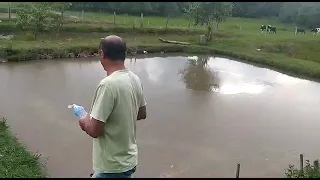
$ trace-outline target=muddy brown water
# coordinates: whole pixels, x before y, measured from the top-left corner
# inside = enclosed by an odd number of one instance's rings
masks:
[[[320,118],[320,85],[314,82],[291,77],[277,72],[224,58],[214,57],[209,58],[207,66],[197,66],[190,64],[185,56],[174,56],[172,57],[143,57],[137,60],[127,59],[126,66],[138,75],[143,83],[148,103],[148,119],[138,122],[139,165],[135,177],[235,177],[237,161],[241,163],[240,177],[283,177],[285,168],[290,164],[299,165],[299,154],[304,153],[307,159],[313,160],[320,157]],[[92,148],[91,139],[79,128],[77,120],[66,106],[72,102],[89,107],[97,84],[106,75],[97,59],[68,60],[38,61],[0,64],[0,115],[7,117],[9,124],[20,140],[24,142],[31,151],[41,153],[51,177],[88,177],[91,172],[92,162],[91,158]]]

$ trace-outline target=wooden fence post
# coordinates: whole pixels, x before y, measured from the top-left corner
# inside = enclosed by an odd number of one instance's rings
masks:
[[[304,169],[303,164],[303,154],[300,154],[300,170],[302,174],[303,172],[303,167]]]
[[[8,13],[9,19],[11,22],[11,2],[8,2]]]
[[[319,161],[317,160],[314,161],[314,166],[315,170],[317,170],[318,172],[319,168]]]
[[[113,25],[116,26],[116,12],[114,12],[113,21]]]
[[[166,23],[165,27],[167,28],[168,26],[169,16],[167,16],[166,19]]]
[[[82,15],[81,16],[82,22],[83,24],[84,16],[84,10],[82,10]]]
[[[237,163],[236,177],[237,178],[239,178],[240,172],[240,163]]]
[[[140,22],[140,27],[143,27],[143,13],[141,13]]]

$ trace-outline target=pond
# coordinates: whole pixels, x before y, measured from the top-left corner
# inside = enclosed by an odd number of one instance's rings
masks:
[[[320,85],[315,82],[296,78],[274,71],[220,57],[200,57],[198,61],[188,61],[187,55],[164,57],[144,57],[126,60],[126,66],[140,77],[143,84],[148,104],[148,118],[137,123],[137,134],[139,149],[139,165],[135,177],[235,177],[237,161],[241,163],[240,177],[284,177],[284,170],[291,164],[299,165],[299,154],[304,153],[307,159],[313,160],[320,157],[320,124],[318,120],[320,116]],[[18,63],[5,63],[0,65],[0,115],[6,117],[12,129],[31,151],[41,153],[51,177],[88,177],[92,168],[92,139],[80,130],[77,120],[66,106],[72,103],[80,104],[89,109],[97,83],[106,76],[98,59],[92,59],[31,61]]]

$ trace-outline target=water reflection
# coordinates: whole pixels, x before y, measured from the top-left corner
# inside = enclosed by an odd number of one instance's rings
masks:
[[[224,58],[214,57],[210,57],[208,63],[207,61],[208,66],[218,72],[221,77],[220,80],[219,88],[214,89],[213,91],[223,94],[239,94],[243,93],[252,94],[259,94],[263,92],[268,87],[273,85],[273,84],[269,82],[259,78],[260,77],[255,75],[261,73],[260,71],[259,73],[253,72],[256,74],[252,76],[246,76],[246,74],[253,70],[253,71],[257,70],[252,68],[244,71],[243,70],[240,63],[239,63],[238,67],[232,64],[237,64],[239,62],[226,61],[226,59]]]
[[[246,76],[242,70],[241,66],[233,66],[232,63],[238,63],[236,62],[226,61],[226,59],[217,57],[203,57],[191,56],[193,57],[188,57],[188,61],[184,69],[180,71],[181,79],[185,83],[186,88],[198,91],[211,91],[223,94],[239,94],[243,93],[252,94],[259,94],[265,91],[268,87],[276,85],[273,83],[271,83],[258,76]],[[283,77],[284,81],[288,78]],[[252,67],[249,72],[252,71]]]
[[[264,88],[264,86],[262,85],[251,83],[240,83],[238,84],[224,84],[219,88],[221,89],[216,89],[213,91],[218,92],[224,94],[238,94],[243,93],[254,94],[258,94],[263,92]]]
[[[181,79],[185,84],[188,89],[190,89],[198,91],[211,91],[219,88],[219,80],[217,72],[213,71],[208,65],[208,62],[209,58],[207,57],[200,57],[196,59],[189,59],[187,64],[186,67],[179,72],[181,75]]]

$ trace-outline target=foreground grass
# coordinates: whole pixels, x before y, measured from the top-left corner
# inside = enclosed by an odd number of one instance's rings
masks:
[[[3,119],[0,122],[0,178],[39,178],[44,177],[42,166],[38,160],[39,158],[26,150],[26,149],[22,144],[18,142],[16,138],[9,132],[8,127]]]

